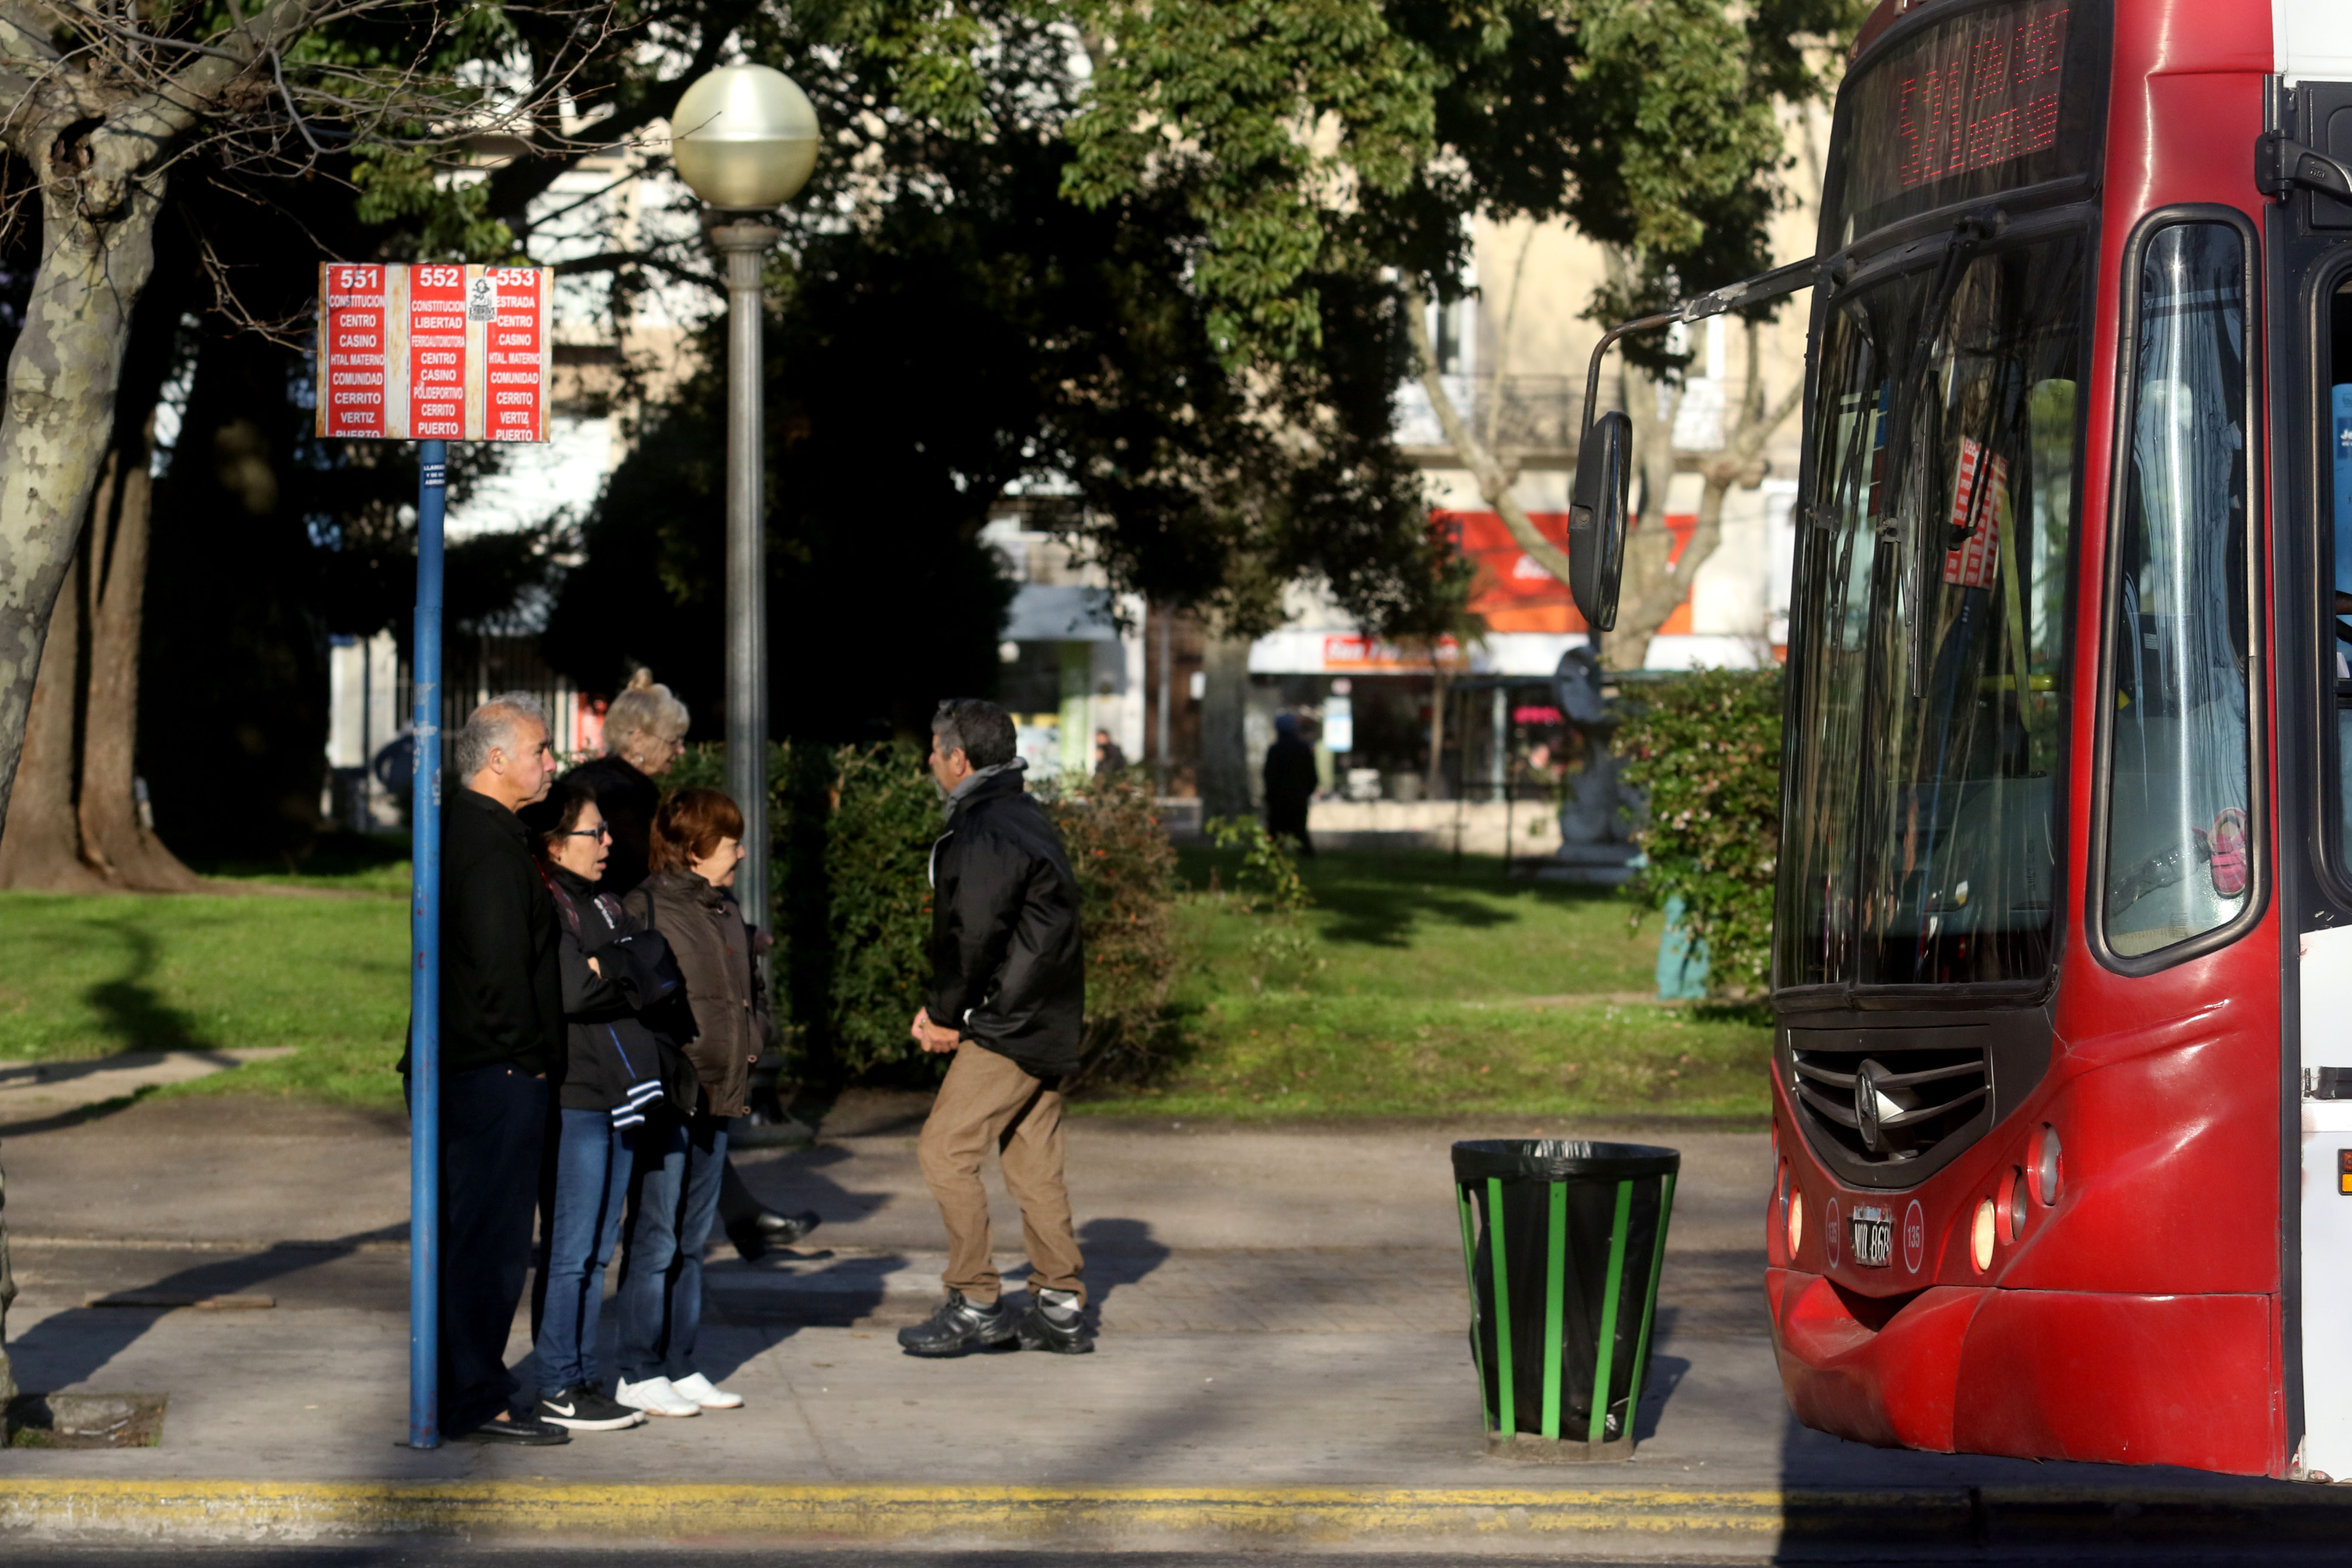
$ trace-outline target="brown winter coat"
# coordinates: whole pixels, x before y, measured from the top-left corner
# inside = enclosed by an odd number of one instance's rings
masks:
[[[754,944],[758,935],[744,921],[731,892],[716,888],[689,870],[677,868],[655,873],[622,900],[627,912],[665,937],[685,978],[697,1033],[684,1047],[705,1092],[708,1113],[727,1118],[745,1113],[750,1065],[766,1048],[770,1029],[767,1009],[755,984]]]

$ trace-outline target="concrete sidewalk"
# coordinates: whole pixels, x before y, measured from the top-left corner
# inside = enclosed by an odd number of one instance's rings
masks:
[[[1932,1550],[2113,1531],[2125,1518],[2168,1542],[2195,1530],[2340,1534],[2352,1521],[2333,1491],[2191,1474],[1878,1452],[1796,1428],[1781,1402],[1761,1304],[1757,1227],[1769,1153],[1760,1132],[1651,1134],[1686,1152],[1637,1456],[1630,1464],[1530,1467],[1484,1455],[1445,1150],[1453,1138],[1567,1131],[1520,1124],[1253,1130],[1081,1121],[1072,1129],[1072,1178],[1105,1332],[1096,1356],[993,1355],[929,1363],[902,1356],[889,1333],[934,1304],[940,1237],[913,1159],[913,1102],[872,1098],[844,1106],[815,1149],[748,1155],[747,1175],[779,1207],[815,1209],[826,1222],[799,1256],[745,1265],[725,1253],[711,1267],[704,1363],[748,1407],[534,1450],[405,1449],[405,1139],[397,1121],[234,1099],[160,1102],[5,1143],[21,1300],[9,1325],[18,1376],[27,1389],[168,1394],[162,1445],[136,1450],[0,1450],[0,1528],[79,1539],[107,1534],[245,1540],[446,1530],[666,1536],[1180,1544],[1234,1539],[1626,1553],[1664,1542],[1745,1557],[1863,1539]],[[153,1300],[257,1301],[237,1311],[87,1305],[125,1292]]]

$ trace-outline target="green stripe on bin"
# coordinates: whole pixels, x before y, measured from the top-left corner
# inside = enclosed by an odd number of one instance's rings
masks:
[[[1470,1194],[1468,1186],[1457,1184],[1457,1200],[1465,1264],[1465,1281],[1473,1321],[1471,1341],[1475,1369],[1478,1372],[1483,1417],[1487,1427],[1494,1426],[1493,1414],[1486,1405],[1485,1370],[1477,1327],[1481,1317],[1475,1278],[1475,1244]]]
[[[1506,1438],[1516,1434],[1515,1393],[1508,1282],[1503,1223],[1502,1184],[1500,1178],[1487,1178],[1488,1204],[1486,1219],[1493,1265],[1497,1362],[1497,1417],[1496,1430]]]
[[[1566,1184],[1555,1182],[1549,1185],[1549,1209],[1541,1436],[1548,1439],[1559,1439],[1562,1376],[1562,1326],[1566,1239]]]
[[[1628,1431],[1637,1418],[1639,1400],[1646,1387],[1647,1361],[1676,1176],[1671,1172],[1663,1174],[1651,1268],[1633,1370],[1629,1401]]]
[[[1605,1442],[1605,1423],[1610,1398],[1614,1342],[1630,1223],[1633,1185],[1631,1179],[1619,1181],[1600,1328],[1593,1395],[1588,1441],[1595,1447]]]

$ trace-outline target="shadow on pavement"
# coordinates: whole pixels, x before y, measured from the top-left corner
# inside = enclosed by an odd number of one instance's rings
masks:
[[[1078,1231],[1091,1303],[1097,1310],[1117,1288],[1139,1282],[1161,1266],[1171,1255],[1171,1249],[1153,1237],[1150,1221],[1122,1218],[1097,1218],[1084,1223]]]
[[[55,1392],[86,1381],[142,1338],[172,1308],[121,1307],[82,1307],[56,1310],[11,1341],[8,1348],[19,1382],[26,1387]],[[202,1299],[241,1294],[273,1280],[318,1266],[323,1259],[356,1252],[362,1244],[405,1241],[405,1224],[329,1240],[281,1243],[257,1252],[209,1258],[204,1262],[174,1271],[137,1288],[139,1295]]]
[[[1660,1420],[1667,1405],[1691,1369],[1692,1363],[1687,1358],[1654,1352],[1651,1357],[1647,1380],[1636,1412],[1634,1436],[1637,1445],[1655,1438]]]

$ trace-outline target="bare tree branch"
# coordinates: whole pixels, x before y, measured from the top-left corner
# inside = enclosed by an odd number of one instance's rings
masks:
[[[1513,493],[1514,478],[1478,438],[1453,404],[1438,370],[1426,321],[1428,295],[1424,280],[1417,274],[1402,275],[1403,307],[1420,382],[1430,399],[1442,430],[1476,484],[1483,500],[1496,511],[1516,542],[1544,568],[1564,583],[1570,579],[1568,552],[1541,534]]]

